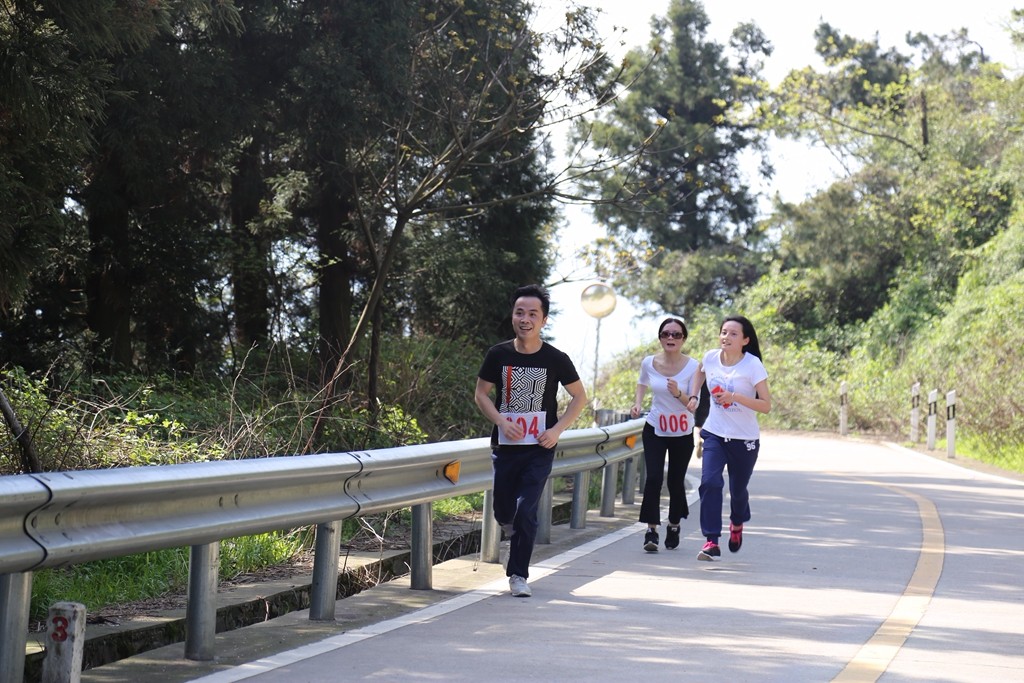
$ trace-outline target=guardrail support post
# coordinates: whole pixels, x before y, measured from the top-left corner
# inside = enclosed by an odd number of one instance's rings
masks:
[[[615,513],[615,499],[617,491],[617,485],[618,463],[611,463],[606,465],[602,469],[602,496],[600,510],[601,517],[613,517]]]
[[[342,521],[316,524],[314,563],[311,590],[311,600],[309,616],[310,621],[334,621],[337,595],[338,569]]]
[[[574,473],[574,482],[571,510],[570,529],[582,529],[586,527],[586,515],[588,507],[590,471]]]
[[[432,533],[432,503],[428,502],[412,506],[411,569],[411,581],[410,588],[418,590],[430,590],[432,585],[433,548]]]
[[[553,495],[553,480],[548,478],[542,493],[538,508],[538,530],[535,542],[542,544],[551,544],[551,538]]]
[[[911,392],[911,404],[910,427],[910,441],[916,444],[918,440],[919,436],[920,406],[920,383],[916,382],[912,385]]]
[[[481,526],[481,562],[496,563],[500,561],[499,553],[500,529],[494,516],[493,507],[493,489],[486,489],[484,493]]]
[[[928,399],[927,436],[927,446],[928,450],[934,450],[936,441],[936,428],[937,412],[938,390],[931,390],[928,395]]]
[[[956,391],[952,390],[946,393],[946,426],[947,454],[948,458],[955,458],[955,435],[956,413]]]
[[[185,657],[190,660],[207,661],[214,659],[217,609],[216,600],[219,572],[220,542],[191,546],[189,578],[186,612],[186,626]]]
[[[841,436],[846,436],[848,433],[848,429],[847,425],[848,421],[848,387],[846,381],[842,381],[840,385],[840,418],[839,431]]]
[[[623,470],[623,478],[622,501],[623,505],[631,505],[635,503],[637,463],[638,456],[626,459]]]
[[[17,573],[0,575],[0,683],[23,683],[25,655],[29,618],[32,582],[32,572]]]

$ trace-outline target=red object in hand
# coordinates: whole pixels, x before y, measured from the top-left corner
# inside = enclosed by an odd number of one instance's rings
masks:
[[[721,386],[717,385],[712,389],[710,391],[711,394],[716,396],[724,393],[724,389]],[[733,404],[730,402],[723,402],[719,404],[724,408],[728,408]]]

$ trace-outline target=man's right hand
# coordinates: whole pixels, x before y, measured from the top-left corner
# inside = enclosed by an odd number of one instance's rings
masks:
[[[525,428],[517,421],[503,419],[499,422],[498,426],[507,441],[520,441],[525,435]]]

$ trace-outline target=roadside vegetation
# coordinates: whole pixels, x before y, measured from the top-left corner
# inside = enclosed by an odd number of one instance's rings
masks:
[[[311,430],[308,417],[317,407],[312,393],[304,397],[297,388],[282,397],[278,382],[290,383],[270,372],[266,364],[258,377],[238,376],[228,385],[167,378],[121,376],[97,384],[103,394],[89,393],[91,387],[67,386],[58,391],[45,379],[33,379],[18,370],[0,372],[0,385],[29,433],[46,471],[146,466],[257,457],[298,455],[304,452]],[[33,583],[31,618],[40,620],[54,601],[71,600],[83,603],[89,611],[179,593],[188,585],[189,548],[177,548],[35,572]],[[477,359],[461,361],[456,354],[446,373],[439,371],[433,358],[434,372],[415,383],[416,362],[402,366],[404,400],[441,433],[465,438],[486,432],[474,409],[463,410],[459,401],[437,402],[431,398],[437,390],[465,398],[467,406],[472,404],[468,378],[475,376]],[[388,405],[373,413],[358,406],[339,414],[324,431],[339,452],[424,443],[429,439],[418,420],[406,414],[395,397],[387,396]],[[313,547],[314,529],[303,528],[224,540],[221,545],[220,574],[223,581],[294,561]],[[343,521],[342,543],[368,552],[405,544],[412,519],[409,509]],[[433,506],[435,519],[479,519],[483,494],[437,501]],[[385,392],[398,391],[393,383],[385,383]],[[412,341],[410,345],[425,348],[431,345]],[[8,457],[16,454],[8,441]]]
[[[909,445],[911,386],[920,382],[921,402],[919,440],[924,441],[928,391],[939,390],[937,450],[945,450],[945,393],[957,391],[957,454],[1010,471],[1024,473],[1024,403],[1018,398],[1022,384],[1019,368],[1024,367],[1024,352],[1016,341],[1015,330],[1024,329],[1024,312],[1018,302],[1024,290],[1024,216],[1013,214],[1000,234],[967,256],[959,282],[946,302],[935,302],[938,289],[901,293],[868,319],[846,327],[801,334],[780,314],[779,307],[789,295],[768,277],[742,295],[731,308],[700,309],[688,322],[691,334],[685,350],[696,356],[716,346],[720,318],[734,310],[748,315],[758,330],[773,393],[773,412],[760,421],[768,429],[834,432],[838,431],[840,382],[848,383],[848,427],[852,433],[882,437]],[[623,355],[604,367],[602,396],[608,405],[630,405],[640,358],[656,349],[650,344]]]

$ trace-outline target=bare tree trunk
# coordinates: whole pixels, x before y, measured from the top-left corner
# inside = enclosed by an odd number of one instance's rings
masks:
[[[923,148],[927,149],[929,145],[928,112],[927,96],[925,92],[921,92],[921,122],[922,144]]]
[[[30,434],[21,424],[2,389],[0,389],[0,411],[3,415],[6,423],[19,444],[23,472],[28,473],[41,473],[43,470]]]
[[[405,214],[400,213],[396,219],[394,228],[384,247],[369,295],[354,329],[351,332],[348,343],[343,352],[337,357],[332,375],[323,385],[321,403],[316,414],[316,420],[311,438],[310,446],[317,442],[323,431],[323,421],[335,395],[339,383],[345,379],[349,369],[347,365],[350,355],[365,333],[369,322],[376,313],[384,288],[397,254],[402,234],[410,218]]]
[[[242,354],[254,346],[266,348],[269,336],[271,303],[269,292],[271,287],[268,264],[269,242],[262,234],[254,234],[250,229],[252,223],[259,215],[260,202],[265,191],[259,163],[260,150],[255,142],[245,149],[238,161],[236,173],[232,176],[231,195],[231,234],[234,247],[231,261],[234,314],[234,336]]]
[[[90,330],[96,334],[98,352],[93,359],[102,370],[130,368],[132,364],[131,321],[132,284],[130,280],[130,257],[132,242],[129,236],[130,210],[126,203],[126,184],[115,161],[108,160],[86,191],[86,208],[90,243],[88,273],[86,279],[86,289],[88,305],[87,320]]]
[[[351,199],[332,178],[323,178],[320,190],[320,203],[317,218],[317,246],[319,253],[319,347],[321,399],[310,438],[305,450],[311,453],[321,445],[326,418],[339,392],[348,382],[345,365],[351,332],[351,318],[354,299],[352,289],[355,272],[344,231],[352,215]]]
[[[370,351],[367,372],[367,395],[368,407],[371,418],[371,426],[375,425],[378,412],[379,384],[378,379],[380,362],[381,330],[383,315],[380,305],[374,311],[371,333]]]

